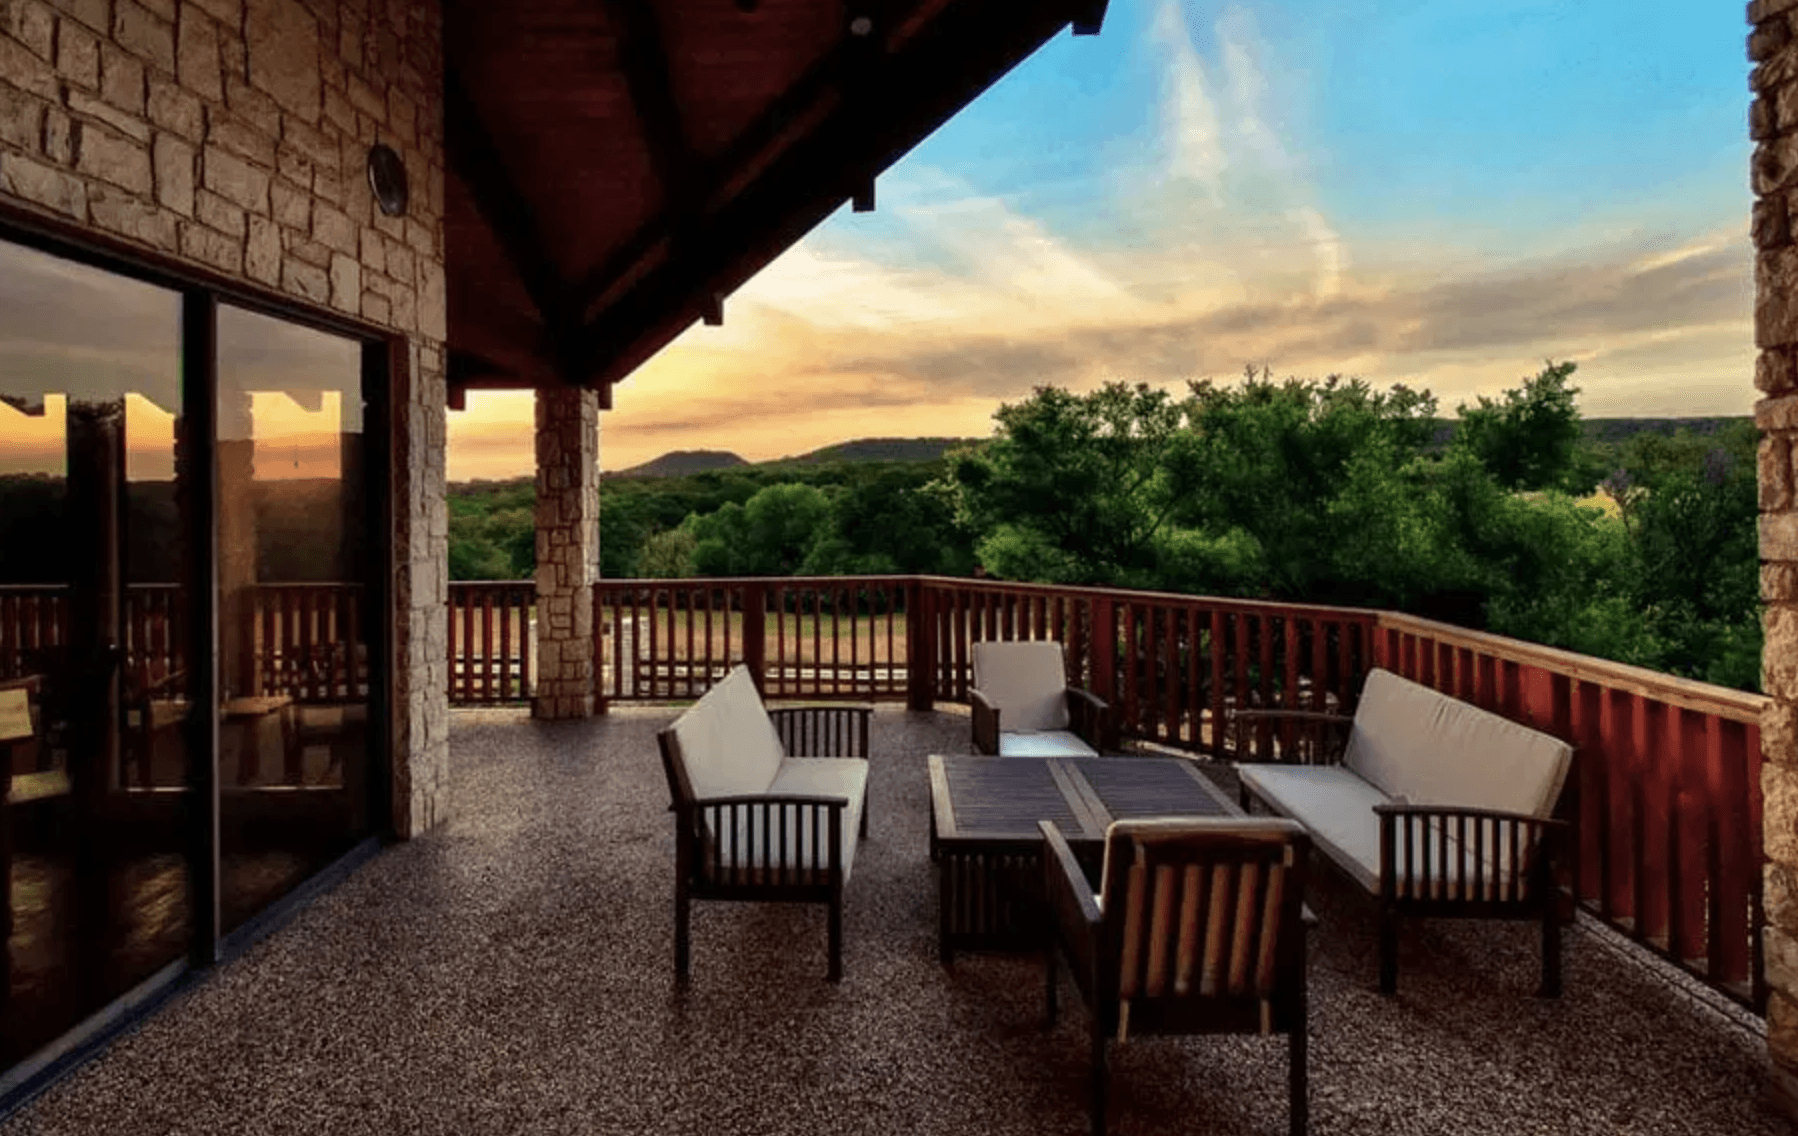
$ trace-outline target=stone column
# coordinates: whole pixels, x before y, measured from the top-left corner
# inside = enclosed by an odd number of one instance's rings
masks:
[[[395,366],[391,393],[393,462],[392,501],[396,571],[393,596],[397,629],[390,656],[394,667],[392,721],[392,817],[396,833],[406,839],[420,834],[447,817],[449,803],[447,581],[446,389],[443,350],[439,343],[407,342],[403,364]]]
[[[540,718],[586,717],[595,710],[592,587],[598,576],[599,539],[598,522],[598,398],[594,391],[570,387],[536,391],[536,641],[537,675],[532,714]]]
[[[1752,237],[1756,252],[1755,343],[1759,349],[1754,382],[1765,396],[1756,406],[1756,421],[1763,434],[1759,452],[1760,556],[1765,635],[1762,686],[1772,701],[1762,721],[1763,844],[1767,858],[1764,881],[1766,926],[1763,942],[1768,989],[1769,1097],[1790,1115],[1798,1115],[1798,505],[1794,493],[1794,442],[1798,442],[1798,246],[1793,243],[1792,209],[1798,209],[1798,13],[1798,0],[1754,0],[1746,10],[1753,29],[1748,40],[1748,56],[1756,65],[1751,75],[1750,133],[1756,144],[1750,168],[1753,192]]]

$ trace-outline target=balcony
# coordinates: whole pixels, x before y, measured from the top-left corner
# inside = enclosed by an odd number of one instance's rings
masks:
[[[516,708],[459,711],[452,726],[453,821],[374,860],[280,931],[0,1127],[0,1131],[384,1132],[916,1132],[1026,1134],[1085,1131],[1086,1018],[1077,1010],[1044,1027],[1040,959],[1024,955],[959,955],[949,969],[937,964],[924,753],[966,749],[966,715],[885,706],[875,714],[871,831],[848,893],[844,983],[824,983],[823,911],[814,906],[700,904],[695,913],[693,983],[683,995],[672,985],[671,828],[652,733],[674,715],[670,707],[619,707],[604,718],[547,724]],[[1757,1018],[1586,916],[1566,932],[1567,993],[1558,1002],[1535,999],[1535,929],[1527,924],[1424,923],[1406,926],[1400,996],[1388,1000],[1374,991],[1375,905],[1351,884],[1324,871],[1312,887],[1312,1131],[1316,1133],[1573,1131],[1786,1134],[1792,1129],[1758,1105],[1765,1051]],[[1149,1038],[1114,1047],[1112,1132],[1283,1133],[1284,1043],[1252,1038]]]
[[[1389,613],[1157,594],[929,578],[605,581],[594,587],[597,719],[545,723],[525,713],[538,668],[535,595],[528,583],[452,585],[449,615],[452,780],[449,824],[388,852],[0,1130],[115,1128],[125,1111],[153,1130],[388,1130],[410,1123],[467,1129],[1078,1131],[1085,1119],[1083,1014],[1043,1028],[1039,958],[976,954],[939,967],[924,754],[968,750],[967,647],[983,638],[1059,638],[1077,678],[1113,702],[1122,747],[1188,753],[1229,788],[1228,758],[1280,748],[1281,736],[1228,729],[1237,707],[1350,707],[1368,667],[1380,665],[1572,740],[1578,748],[1568,810],[1579,831],[1563,880],[1583,909],[1566,942],[1566,997],[1536,1000],[1536,929],[1528,924],[1407,924],[1396,1000],[1374,990],[1375,903],[1328,870],[1313,882],[1313,1131],[1791,1131],[1759,1106],[1765,1070],[1759,697]],[[695,982],[684,995],[672,988],[672,835],[653,732],[737,661],[757,672],[770,699],[876,700],[872,831],[849,892],[845,984],[827,985],[818,909],[701,904],[695,919]],[[1114,1131],[1282,1131],[1284,1056],[1275,1041],[1148,1039],[1121,1047],[1114,1061]],[[358,658],[339,588],[262,588],[241,632],[264,688],[305,705],[330,695],[313,662]],[[0,666],[62,637],[59,598],[16,589],[0,598]],[[166,596],[127,592],[127,661],[183,669],[168,649]]]

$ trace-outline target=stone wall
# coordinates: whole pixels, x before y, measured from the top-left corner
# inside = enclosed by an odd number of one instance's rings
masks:
[[[585,717],[594,711],[593,586],[597,579],[599,486],[598,481],[599,412],[597,395],[590,390],[566,388],[536,392],[536,514],[537,678],[532,712],[539,718]]]
[[[1759,349],[1754,382],[1764,396],[1755,408],[1763,435],[1759,454],[1761,591],[1765,606],[1764,690],[1773,700],[1762,725],[1766,919],[1764,949],[1769,987],[1768,1028],[1771,1096],[1790,1113],[1798,1116],[1798,502],[1794,495],[1794,442],[1798,440],[1798,247],[1792,238],[1798,230],[1798,0],[1756,0],[1748,5],[1748,55],[1755,64],[1751,77],[1750,133],[1756,144],[1750,169],[1753,193],[1752,237],[1756,252],[1755,340]]]
[[[0,0],[0,208],[39,211],[93,227],[151,250],[272,289],[307,304],[355,315],[407,335],[407,367],[397,375],[394,504],[400,558],[395,826],[408,836],[443,816],[447,766],[446,566],[443,209],[441,10],[437,0]],[[389,218],[374,205],[365,173],[366,150],[379,140],[403,155],[412,191],[407,215]]]

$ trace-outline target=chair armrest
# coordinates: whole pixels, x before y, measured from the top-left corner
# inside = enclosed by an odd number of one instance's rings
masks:
[[[1237,710],[1232,713],[1231,736],[1233,759],[1238,762],[1319,765],[1337,764],[1341,761],[1352,717],[1328,712],[1295,710]],[[1294,743],[1291,747],[1283,747],[1278,754],[1257,752],[1249,743],[1248,731],[1265,726],[1287,726],[1292,732]]]
[[[766,711],[787,754],[794,757],[815,757],[819,756],[868,758],[872,706],[864,703],[771,708]]]
[[[1055,822],[1043,819],[1037,823],[1043,838],[1044,899],[1055,941],[1061,945],[1082,987],[1090,996],[1093,992],[1091,985],[1096,977],[1093,971],[1103,914],[1084,872]]]
[[[1119,749],[1108,704],[1093,693],[1081,688],[1069,686],[1065,692],[1071,727],[1076,735],[1100,752]]]
[[[999,753],[1000,712],[979,689],[970,687],[968,692],[972,714],[973,743],[977,753],[992,755]]]
[[[1415,804],[1397,801],[1373,806],[1380,823],[1380,886],[1382,896],[1417,899],[1452,898],[1518,902],[1541,896],[1553,884],[1552,865],[1561,841],[1571,826],[1568,821],[1522,813],[1476,807]],[[1447,841],[1452,838],[1459,851],[1445,854]]]

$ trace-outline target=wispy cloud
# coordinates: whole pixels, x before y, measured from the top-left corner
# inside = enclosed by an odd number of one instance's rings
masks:
[[[1247,364],[1301,377],[1338,373],[1432,389],[1445,407],[1515,385],[1549,358],[1576,360],[1587,414],[1740,413],[1750,399],[1752,264],[1744,223],[1704,231],[1607,222],[1502,244],[1447,216],[1372,239],[1333,215],[1304,146],[1307,71],[1287,64],[1242,6],[1199,21],[1195,6],[1167,0],[1154,9],[1141,46],[1160,72],[1149,88],[1159,102],[1146,146],[1087,175],[1091,197],[1078,218],[1024,205],[1029,196],[978,185],[927,161],[928,147],[883,177],[877,225],[841,218],[797,245],[727,300],[724,328],[695,327],[615,390],[615,409],[601,420],[604,465],[618,469],[674,448],[725,448],[754,459],[784,456],[856,436],[989,433],[993,409],[1045,383],[1087,389],[1115,377],[1179,387],[1190,378],[1236,379]],[[452,476],[494,475],[511,445],[520,471],[530,468],[528,395],[502,414],[497,402],[452,422]]]

